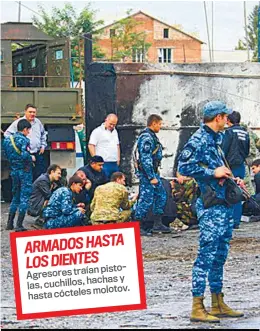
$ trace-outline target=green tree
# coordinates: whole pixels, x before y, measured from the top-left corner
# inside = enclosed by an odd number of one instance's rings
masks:
[[[240,39],[239,38],[238,44],[235,48],[235,50],[246,50],[246,46],[245,48],[243,41]]]
[[[71,42],[71,55],[75,80],[78,80],[81,72],[82,76],[84,75],[84,63],[83,59],[84,55],[84,50],[83,43],[79,41],[82,34],[88,32],[93,33],[93,58],[102,58],[104,55],[101,50],[95,43],[98,37],[94,33],[98,28],[104,24],[103,20],[95,20],[96,11],[92,10],[90,4],[87,4],[80,13],[79,16],[71,3],[66,3],[62,9],[55,7],[52,8],[52,12],[48,14],[43,6],[38,6],[38,11],[41,16],[41,18],[34,16],[32,18],[34,24],[38,29],[55,38],[70,38]],[[82,58],[81,67],[79,59],[80,55]]]
[[[257,61],[258,43],[258,5],[256,5],[253,9],[253,10],[248,17],[247,34],[248,32],[248,41],[249,49],[253,51],[253,61]],[[246,38],[244,41],[239,40],[238,43],[237,47],[235,49],[241,50],[247,49],[247,48]]]
[[[112,60],[120,60],[124,62],[127,58],[132,58],[133,54],[135,55],[142,54],[146,54],[148,50],[151,45],[151,43],[146,42],[146,32],[136,32],[136,27],[144,23],[138,22],[132,17],[128,15],[132,14],[130,9],[127,13],[128,17],[120,20],[112,26],[115,31],[115,35],[111,37],[113,54],[112,55]]]

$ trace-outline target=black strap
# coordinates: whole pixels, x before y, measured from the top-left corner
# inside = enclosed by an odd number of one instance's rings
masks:
[[[142,134],[146,133],[150,134],[150,136],[154,139],[152,140],[156,140],[156,148],[153,150],[152,155],[156,154],[160,147],[161,146],[162,146],[160,142],[159,143],[159,139],[155,136],[155,138],[149,131],[145,130],[143,130],[140,134],[137,141],[138,141]],[[137,156],[137,152],[138,148],[137,147],[137,142],[136,144],[133,155],[134,164],[137,169],[137,163],[138,161]]]
[[[232,172],[231,168],[228,162],[225,157],[225,155],[223,151],[219,145],[218,144],[218,149],[220,153],[225,165],[231,172],[231,174],[233,178],[235,177],[233,173]],[[248,199],[249,198],[251,197],[249,192],[246,189],[239,186],[239,187]]]

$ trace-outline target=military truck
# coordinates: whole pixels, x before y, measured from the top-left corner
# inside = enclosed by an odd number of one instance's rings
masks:
[[[14,23],[10,22],[1,24],[1,105],[2,120],[1,124],[2,140],[3,138],[3,133],[14,120],[24,115],[24,108],[26,104],[34,104],[37,108],[37,116],[42,122],[47,132],[48,144],[45,154],[47,164],[55,163],[59,164],[62,168],[75,168],[76,158],[75,132],[73,126],[82,123],[82,90],[77,88],[70,87],[71,83],[70,68],[70,43],[69,39],[54,39],[36,28],[32,23]],[[11,191],[10,169],[7,161],[2,151],[1,165],[2,165],[1,177],[2,191],[2,198],[7,201],[10,201]]]

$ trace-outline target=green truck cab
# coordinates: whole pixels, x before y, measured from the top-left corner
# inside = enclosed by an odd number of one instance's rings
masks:
[[[14,120],[23,116],[25,104],[34,104],[37,108],[37,116],[43,124],[47,133],[47,140],[48,144],[45,154],[47,165],[54,163],[58,164],[64,169],[76,167],[76,159],[75,126],[83,122],[82,112],[82,89],[70,87],[70,43],[68,39],[55,39],[40,31],[30,23],[1,23],[1,127],[2,139],[4,139],[3,133]],[[6,201],[10,200],[11,190],[8,162],[2,150],[1,157],[1,172],[2,198]]]

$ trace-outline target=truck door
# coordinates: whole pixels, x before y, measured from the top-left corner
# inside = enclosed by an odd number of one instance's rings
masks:
[[[46,80],[46,87],[62,87],[66,88],[70,87],[70,41],[68,37],[63,39],[56,39],[55,41],[51,41],[47,43],[46,54],[47,70],[46,75],[48,76]]]

